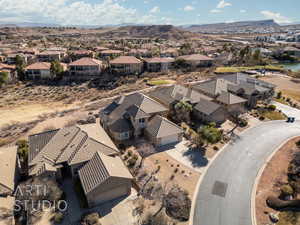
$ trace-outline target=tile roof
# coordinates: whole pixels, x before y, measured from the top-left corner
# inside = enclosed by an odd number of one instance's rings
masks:
[[[213,59],[204,55],[198,54],[194,54],[190,55],[186,55],[180,56],[177,58],[183,59],[187,61],[212,61]]]
[[[248,101],[247,100],[238,96],[235,95],[228,92],[223,92],[215,99],[218,101],[227,105],[231,105],[240,103],[244,103]]]
[[[116,59],[110,61],[110,64],[141,64],[142,62],[142,61],[133,56],[119,56],[121,57],[117,57]]]
[[[84,57],[80,59],[73,62],[68,65],[71,66],[90,66],[101,65],[103,64],[102,61],[92,58],[86,57]]]
[[[177,134],[183,133],[183,130],[178,126],[172,122],[161,116],[157,115],[152,119],[150,120],[148,124],[146,129],[148,133],[157,138],[160,138],[170,136],[176,134]]]
[[[219,109],[223,108],[218,104],[211,101],[209,101],[205,99],[201,99],[201,101],[195,105],[194,109],[195,109],[200,112],[204,113],[206,115],[210,115]]]
[[[50,70],[51,66],[51,64],[47,62],[38,62],[33,64],[32,64],[26,67],[25,69],[28,70]]]
[[[100,151],[104,154],[109,155],[117,154],[118,150],[109,137],[102,128],[99,123],[95,124],[90,124],[86,125],[69,127],[54,131],[30,136],[29,139],[29,166],[33,166],[30,173],[33,174],[42,172],[48,169],[54,168],[61,163],[66,162],[70,165],[85,162],[90,160],[96,151]]]
[[[118,156],[112,157],[107,156],[97,151],[89,162],[85,165],[79,170],[79,175],[85,194],[86,194],[92,191],[107,180],[112,177],[119,177],[127,179],[133,179],[132,175],[130,174],[128,170],[125,166],[122,161]]]
[[[228,90],[228,86],[230,83],[229,81],[222,79],[216,79],[204,82],[203,82],[194,86],[193,85],[193,89],[203,92],[210,95],[216,96],[220,94],[224,91],[226,91]]]
[[[165,58],[155,57],[153,58],[145,58],[144,60],[148,63],[171,63],[175,61],[175,59],[173,58]]]

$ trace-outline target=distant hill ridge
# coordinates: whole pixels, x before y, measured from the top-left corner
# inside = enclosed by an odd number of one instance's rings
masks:
[[[273,20],[261,20],[259,21],[244,21],[228,23],[205,24],[201,25],[192,25],[185,27],[185,31],[186,30],[193,32],[205,32],[224,31],[228,30],[239,31],[237,30],[242,29],[265,28],[269,28],[271,27],[278,28],[281,26],[278,24]]]

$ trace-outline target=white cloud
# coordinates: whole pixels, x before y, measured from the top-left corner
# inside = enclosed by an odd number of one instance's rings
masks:
[[[104,0],[98,3],[90,3],[80,0],[0,0],[0,18],[5,18],[9,17],[14,18],[26,18],[27,21],[31,22],[56,23],[64,25],[100,25],[109,24],[132,23],[139,21],[139,23],[159,23],[163,21],[153,15],[141,15],[135,8],[128,8],[121,5],[122,0]]]
[[[223,12],[221,10],[217,9],[213,9],[209,11],[212,13],[218,13]]]
[[[188,6],[185,6],[183,10],[186,11],[192,11],[196,9],[192,6],[190,5],[186,5]]]
[[[290,23],[293,21],[290,18],[283,16],[279,13],[272,12],[272,11],[265,10],[260,12],[262,13],[260,14],[264,15],[265,18],[269,19],[273,19],[275,22],[280,23]]]
[[[232,6],[232,4],[228,2],[225,2],[225,0],[222,0],[218,3],[217,8],[219,9],[226,8],[224,7]]]
[[[153,7],[150,11],[150,13],[156,13],[160,12],[160,8],[157,6]]]
[[[247,11],[242,9],[241,11],[240,9],[240,13],[246,13]]]

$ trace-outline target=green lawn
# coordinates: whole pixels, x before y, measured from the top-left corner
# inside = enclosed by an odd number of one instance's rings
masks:
[[[270,120],[285,120],[286,118],[287,117],[283,114],[279,112],[275,111],[268,111],[261,113],[261,115]]]
[[[172,80],[171,80],[151,80],[147,82],[148,85],[155,86],[161,85],[172,84],[176,82]]]
[[[266,69],[267,70],[284,71],[284,68],[281,66],[268,65],[266,66],[259,66],[241,67],[217,67],[215,71],[215,73],[231,73],[242,72],[250,70]]]

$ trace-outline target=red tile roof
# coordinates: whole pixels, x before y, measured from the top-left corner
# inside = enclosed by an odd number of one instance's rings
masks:
[[[187,55],[181,56],[178,58],[183,59],[189,61],[196,61],[201,60],[199,61],[203,60],[204,61],[209,60],[213,60],[213,59],[204,55],[197,54],[193,54],[191,55]]]
[[[25,69],[28,70],[50,70],[51,64],[46,62],[39,62],[32,64],[26,67]]]
[[[69,64],[69,66],[89,66],[102,65],[102,61],[92,58],[86,57],[84,57]]]
[[[121,56],[117,58],[111,61],[110,60],[110,64],[139,64],[143,62],[135,57],[131,56]]]
[[[147,63],[170,63],[175,61],[174,58],[163,58],[156,57],[152,58],[148,58],[144,59]]]

